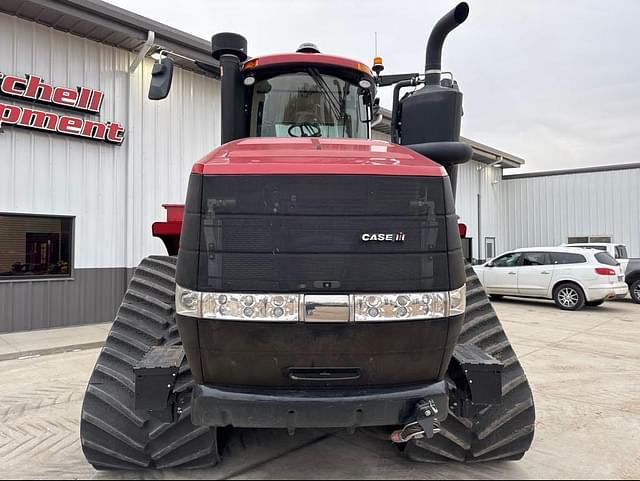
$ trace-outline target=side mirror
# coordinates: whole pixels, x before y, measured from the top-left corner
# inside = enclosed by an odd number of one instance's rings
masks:
[[[373,120],[372,118],[371,128],[372,128],[379,124],[383,121],[383,116],[381,110],[380,103],[380,99],[375,97],[372,108]]]
[[[488,262],[486,265],[486,267],[493,268],[494,266],[493,262]]]
[[[370,94],[368,91],[362,90],[359,95],[359,100],[360,116],[361,122],[367,123],[372,121],[371,113],[368,106],[370,102]]]
[[[151,100],[161,100],[167,97],[171,88],[173,73],[174,61],[168,57],[164,57],[160,61],[155,63],[153,67],[151,80],[148,97]]]

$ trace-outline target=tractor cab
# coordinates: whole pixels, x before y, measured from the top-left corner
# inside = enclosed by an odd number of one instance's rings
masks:
[[[243,84],[246,88],[244,93],[248,137],[307,137],[330,138],[369,138],[372,113],[372,100],[375,96],[375,83],[371,70],[361,63],[320,53],[316,50],[308,51],[291,54],[266,56],[249,60],[242,65]]]

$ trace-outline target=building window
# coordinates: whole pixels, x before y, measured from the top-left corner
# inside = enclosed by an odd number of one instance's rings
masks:
[[[611,243],[611,236],[579,236],[575,237],[568,237],[568,244],[576,244],[599,243]]]
[[[592,243],[611,243],[612,239],[610,236],[592,236],[590,237],[589,238],[589,242]]]
[[[73,217],[7,214],[0,213],[0,280],[58,278],[70,277],[72,268],[73,236]]]

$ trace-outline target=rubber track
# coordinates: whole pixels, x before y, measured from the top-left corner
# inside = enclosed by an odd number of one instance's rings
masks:
[[[459,343],[471,343],[505,363],[503,375],[503,405],[487,407],[473,420],[456,418],[451,412],[441,427],[441,432],[432,439],[412,441],[404,447],[403,454],[412,461],[439,463],[455,461],[460,462],[477,462],[520,459],[530,447],[534,437],[535,411],[532,394],[527,378],[491,304],[471,265],[467,264],[467,312]]]
[[[191,373],[185,360],[178,376],[175,389],[182,411],[175,423],[163,423],[133,411],[134,381],[132,368],[152,346],[181,344],[175,324],[174,297],[176,258],[153,256],[143,260],[135,272],[89,383],[83,403],[81,419],[81,443],[86,458],[96,469],[137,469],[200,468],[213,466],[219,462],[216,433],[214,428],[194,426],[190,420]]]

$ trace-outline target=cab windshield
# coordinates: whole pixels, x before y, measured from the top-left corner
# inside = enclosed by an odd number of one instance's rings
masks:
[[[314,67],[297,72],[289,73],[257,81],[254,85],[251,107],[251,124],[250,132],[252,137],[317,137],[340,138],[367,138],[369,133],[369,92],[348,81],[332,75],[322,74]]]

